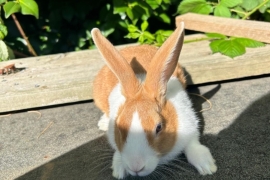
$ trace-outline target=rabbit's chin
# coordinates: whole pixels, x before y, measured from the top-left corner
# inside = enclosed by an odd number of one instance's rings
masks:
[[[126,153],[124,152],[121,154],[124,168],[128,173],[129,174],[133,176],[146,176],[150,174],[155,170],[159,163],[160,159],[152,152],[151,148],[147,149],[146,147],[144,153],[137,154],[135,153]]]

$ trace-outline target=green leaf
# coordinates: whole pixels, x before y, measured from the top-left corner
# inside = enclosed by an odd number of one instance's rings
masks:
[[[4,39],[5,35],[6,37],[8,32],[7,30],[7,27],[5,25],[1,24],[0,25],[0,40]]]
[[[149,32],[148,31],[144,31],[142,35],[147,39],[154,40],[155,39],[154,35],[153,35]]]
[[[138,28],[134,25],[130,24],[129,26],[128,24],[128,31],[132,33],[138,31]]]
[[[35,16],[38,20],[39,15],[39,11],[37,3],[33,0],[19,0],[19,2],[21,6],[21,10],[22,14],[27,15],[31,15]]]
[[[171,19],[170,18],[167,14],[163,13],[158,16],[164,21],[162,22],[164,22],[168,24],[172,23],[171,22]]]
[[[7,45],[8,55],[8,59],[15,59],[16,58],[12,49],[8,46]]]
[[[239,14],[232,14],[231,18],[235,19],[239,19],[241,18],[237,15]]]
[[[199,4],[206,4],[206,0],[184,0],[179,4],[178,8],[178,12],[185,13],[190,12],[190,9],[191,11],[194,7],[195,6]]]
[[[261,47],[265,46],[265,44],[261,42],[254,40],[246,38],[235,38],[235,42],[236,41],[246,47],[252,48]]]
[[[160,34],[156,36],[156,40],[158,44],[162,44],[165,40],[165,38]]]
[[[243,0],[243,4],[242,2],[241,7],[242,7],[247,11],[249,11],[255,8],[259,3],[257,0]]]
[[[240,17],[244,17],[246,13],[243,9],[244,8],[241,8],[240,6],[236,6],[238,7],[233,8],[239,12],[236,12],[236,14]]]
[[[239,56],[245,53],[246,51],[245,52],[245,47],[241,44],[236,41],[237,40],[231,39],[229,40],[225,40],[219,44],[218,48],[220,53],[221,53],[232,58],[237,57],[235,56]]]
[[[141,37],[141,34],[136,32],[132,33],[128,33],[125,37],[125,38],[132,39],[137,39],[140,35]]]
[[[144,10],[140,12],[142,12],[142,18],[141,19],[145,20],[151,16],[152,12],[152,10],[150,6],[144,1],[138,1],[139,8],[140,7]]]
[[[18,12],[20,12],[21,8],[20,4],[16,2],[10,1],[11,2],[7,2],[3,7],[5,12],[5,18],[7,18],[12,14]]]
[[[155,34],[156,38],[156,42],[155,45],[157,46],[161,46],[165,41],[173,32],[172,30],[158,30],[158,32],[157,30]]]
[[[209,45],[212,51],[212,53],[216,53],[219,52],[219,44],[225,40],[215,40],[213,41],[209,44]]]
[[[209,14],[211,13],[213,9],[211,5],[207,4],[208,3],[204,0],[183,0],[178,7],[177,12],[177,13],[182,14],[189,13],[187,12],[192,12],[202,14]]]
[[[140,35],[138,40],[140,43],[144,43],[145,39],[146,38],[142,35]]]
[[[0,0],[0,4],[2,4],[6,2],[8,0]]]
[[[113,10],[113,14],[116,14],[126,12],[127,7],[128,8],[124,1],[122,0],[113,0],[113,5],[114,9]]]
[[[166,4],[171,4],[171,0],[164,0],[162,1]]]
[[[109,27],[102,29],[102,34],[106,37],[113,33],[115,30],[115,28],[113,27]]]
[[[173,32],[172,30],[165,30],[167,31],[162,30],[161,32],[162,36],[166,37],[166,38],[170,36]]]
[[[216,16],[225,17],[231,17],[231,13],[229,9],[227,7],[220,4],[216,6],[214,11],[214,15]]]
[[[118,23],[122,28],[127,29],[128,27],[127,23],[123,21],[119,21]]]
[[[221,0],[220,3],[221,5],[226,7],[231,8],[236,6],[242,3],[242,0]],[[253,0],[247,0],[250,1],[255,1]]]
[[[135,24],[136,24],[139,18],[143,18],[144,14],[145,16],[146,14],[145,10],[141,7],[137,5],[133,6],[135,7],[128,8],[127,7],[126,12],[128,16],[134,25]]]
[[[141,25],[141,30],[144,31],[146,30],[148,26],[148,22],[147,21],[143,21],[143,23]]]
[[[134,20],[138,20],[138,18],[135,19],[134,13],[133,12],[131,8],[127,8],[126,11],[126,13],[129,18],[130,19],[134,21]]]
[[[9,56],[7,45],[3,42],[5,41],[0,40],[0,61],[4,61],[8,60]]]
[[[146,3],[154,10],[158,8],[160,4],[155,0],[146,0]]]
[[[206,36],[210,38],[224,39],[228,38],[226,37],[228,36],[222,35],[224,34],[212,33],[206,33]]]
[[[262,13],[266,13],[265,12],[270,6],[270,1],[269,1],[258,10]],[[256,0],[259,1],[259,4],[263,3],[265,0]],[[268,12],[270,13],[269,9]]]
[[[154,0],[160,5],[162,2],[162,0]]]

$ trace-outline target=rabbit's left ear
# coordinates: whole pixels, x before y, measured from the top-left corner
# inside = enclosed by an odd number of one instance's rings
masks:
[[[105,38],[97,28],[94,28],[91,32],[94,42],[106,63],[107,65],[110,69],[115,75],[118,79],[121,85],[123,95],[126,97],[133,97],[137,92],[139,87],[139,83],[134,72],[131,67],[128,63],[115,47]]]
[[[167,88],[167,83],[174,71],[177,65],[179,56],[182,48],[184,36],[184,23],[182,22],[173,33],[164,43],[159,49],[151,61],[150,65],[150,69],[148,70],[145,82],[145,87],[160,103],[164,102]]]

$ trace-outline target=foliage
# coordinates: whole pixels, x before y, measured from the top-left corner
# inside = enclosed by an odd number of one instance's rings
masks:
[[[231,18],[244,19],[251,18],[249,19],[256,18],[260,15],[266,20],[269,15],[270,0],[219,0],[183,0],[179,5],[177,9],[177,14],[183,14],[188,12],[192,12],[202,14],[218,16]],[[154,33],[148,32],[148,23],[147,21],[149,17],[164,14],[163,10],[165,10],[170,2],[160,1],[146,1],[143,3],[134,2],[130,4],[125,4],[123,0],[120,1],[116,0],[119,3],[115,10],[116,13],[126,13],[131,21],[131,25],[127,20],[126,23],[128,24],[127,28],[129,32],[125,37],[133,39],[138,39],[138,42],[158,45],[161,45],[172,32],[171,30],[158,30]],[[219,52],[232,58],[241,55],[245,53],[246,47],[259,47],[264,46],[264,44],[250,39],[244,38],[239,38],[233,37],[229,38],[225,36],[223,37],[214,37],[215,40],[211,41],[210,47],[213,53]],[[162,19],[164,23],[169,23],[172,21],[165,21],[167,18],[166,19]],[[157,14],[153,13],[153,10],[160,10]],[[140,17],[142,22],[139,26],[138,21]],[[208,34],[208,36],[215,35],[213,34]],[[171,15],[168,15],[167,14],[168,19]],[[162,10],[162,4],[164,7]],[[253,14],[256,12],[258,14]]]
[[[163,43],[172,32],[175,27],[175,15],[191,12],[218,16],[266,21],[270,21],[270,0],[239,0],[141,0],[102,0],[96,1],[82,0],[78,1],[70,0],[61,1],[51,0],[13,0],[9,1],[5,0],[0,0],[4,10],[5,24],[0,23],[0,40],[4,39],[5,43],[15,52],[19,52],[29,56],[30,54],[25,40],[21,36],[10,15],[15,13],[28,39],[38,55],[42,55],[59,53],[94,48],[90,30],[96,26],[114,45],[136,42],[152,44],[159,46]],[[215,41],[219,40],[224,41],[219,48],[218,42],[213,42],[220,50],[229,42],[232,44],[242,44],[232,38],[225,37],[217,39],[215,36]],[[34,16],[27,16],[24,14],[30,14]],[[35,1],[38,5],[32,5]],[[238,49],[243,50],[243,48]]]
[[[114,0],[114,14],[118,14],[122,17],[129,17],[125,19],[125,23],[123,23],[123,27],[127,27],[129,33],[124,37],[132,39],[137,39],[141,43],[156,44],[154,45],[160,46],[167,38],[172,32],[172,30],[167,30],[159,29],[154,33],[150,33],[148,30],[149,25],[148,20],[154,18],[160,21],[160,23],[167,24],[171,24],[172,20],[172,14],[166,14],[166,12],[172,4],[174,2],[170,0],[154,0],[138,1],[134,1]]]
[[[262,20],[269,21],[270,12],[269,7],[270,9],[270,0],[221,0],[217,1],[205,0],[183,0],[179,5],[177,11],[180,15],[188,12],[192,12],[196,13],[209,15],[210,14],[216,16],[231,18],[242,19],[257,19]],[[245,38],[238,38],[234,37],[228,38],[220,34],[213,33],[206,35],[215,39],[210,43],[210,47],[213,53],[219,52],[232,58],[239,56],[245,53],[245,47],[260,47],[265,45],[260,42],[253,40]]]
[[[81,0],[78,2],[71,0],[62,1],[48,0],[38,0],[37,2],[39,7],[43,7],[39,11],[39,19],[35,20],[34,18],[18,15],[18,19],[21,23],[24,30],[38,55],[51,54],[93,48],[94,46],[90,32],[92,28],[96,27],[100,29],[103,34],[115,45],[135,42],[137,38],[142,43],[149,43],[159,45],[169,36],[175,27],[173,13],[176,12],[176,8],[179,3],[177,0],[147,0],[143,1],[135,0],[101,0],[97,1]],[[12,30],[5,39],[12,48],[25,54],[29,54],[23,40],[19,36],[18,32],[9,18],[6,22]],[[136,32],[131,28],[136,27]]]
[[[230,38],[225,36],[221,34],[213,33],[209,33],[205,34],[210,38],[213,38],[214,40],[210,43],[210,47],[213,53],[215,53],[220,52],[220,53],[230,57],[233,58],[237,56],[239,56],[245,53],[246,52],[246,48],[252,48],[265,46],[264,43],[259,42],[251,39],[245,38],[230,37]]]
[[[4,7],[3,8],[5,13],[5,18],[7,18],[13,14],[14,13],[20,12],[25,15],[34,15],[37,19],[39,15],[38,12],[38,7],[35,1],[33,0],[20,0],[14,1],[0,0],[0,5]],[[15,57],[12,50],[6,44],[3,40],[7,35],[8,33],[7,27],[4,24],[3,20],[0,17],[0,61],[4,61],[10,59],[14,59]]]
[[[188,12],[192,12],[202,14],[207,14],[207,15],[211,14],[215,16],[217,16],[241,19],[255,18],[256,20],[256,17],[261,15],[266,17],[269,13],[270,4],[270,0],[217,0],[212,1],[210,0],[184,0],[179,4],[177,12],[180,14],[183,14]],[[260,15],[256,14],[252,17],[251,15],[253,15],[257,10],[259,14]]]

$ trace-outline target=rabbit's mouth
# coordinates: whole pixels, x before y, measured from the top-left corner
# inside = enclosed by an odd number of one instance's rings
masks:
[[[154,171],[152,170],[148,170],[143,168],[143,169],[137,171],[127,170],[129,174],[133,176],[137,176],[141,177],[146,176],[152,173]]]

